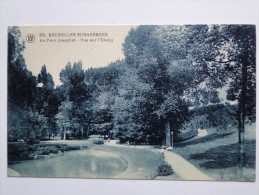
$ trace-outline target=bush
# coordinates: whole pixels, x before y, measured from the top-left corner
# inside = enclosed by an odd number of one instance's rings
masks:
[[[163,164],[159,166],[158,169],[158,176],[163,176],[172,175],[174,173],[170,165],[166,164]]]
[[[93,142],[95,144],[99,145],[104,144],[104,139],[102,138],[96,138],[98,139],[94,139]]]
[[[39,144],[40,142],[40,140],[36,139],[30,139],[32,138],[26,140],[27,145],[28,144],[32,144],[31,145],[35,144]]]

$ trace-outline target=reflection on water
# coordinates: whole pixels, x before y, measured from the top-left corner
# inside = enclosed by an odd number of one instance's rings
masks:
[[[113,153],[100,151],[96,150],[82,150],[78,151],[74,151],[68,152],[61,156],[55,157],[50,159],[27,161],[23,161],[18,164],[10,165],[9,167],[19,172],[21,176],[32,177],[65,177],[88,178],[110,178],[126,170],[128,165],[126,160],[118,155]]]

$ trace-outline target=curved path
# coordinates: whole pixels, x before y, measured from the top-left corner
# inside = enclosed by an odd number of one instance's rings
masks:
[[[174,172],[184,180],[204,180],[208,181],[215,180],[202,172],[193,165],[191,163],[181,156],[172,151],[164,151],[164,153],[165,161],[173,168]],[[116,142],[112,142],[110,143],[106,143],[106,144],[115,146],[120,147],[136,148],[140,148],[158,152],[159,150],[152,148],[152,146],[133,146],[121,145],[114,143]]]
[[[202,172],[189,162],[185,159],[179,155],[174,152],[169,151],[165,151],[164,153],[165,159],[166,162],[171,165],[174,171],[181,177],[185,180],[207,180],[205,181],[213,180],[213,179]]]
[[[8,176],[17,177],[21,176],[18,172],[10,168],[8,168],[7,171]]]

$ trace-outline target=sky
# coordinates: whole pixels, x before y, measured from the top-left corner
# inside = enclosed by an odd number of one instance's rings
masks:
[[[36,76],[40,73],[42,65],[46,65],[47,70],[53,77],[56,86],[61,85],[62,84],[59,78],[59,73],[69,62],[72,64],[81,60],[83,65],[83,69],[86,70],[91,67],[103,67],[119,59],[124,59],[122,48],[122,44],[130,29],[136,27],[132,25],[101,25],[75,26],[72,25],[68,26],[20,26],[21,36],[25,43],[24,57],[28,70],[32,71],[33,75]],[[222,101],[226,101],[226,94],[225,89],[220,91],[219,95]],[[28,38],[28,35],[33,35],[33,39],[31,42]]]
[[[46,65],[48,71],[53,77],[56,86],[61,85],[61,81],[59,79],[59,73],[65,66],[69,62],[73,63],[81,60],[83,65],[83,69],[86,70],[91,67],[103,67],[114,61],[125,58],[122,51],[122,45],[126,36],[127,36],[129,30],[134,27],[129,25],[111,26],[108,25],[104,26],[101,25],[97,26],[91,25],[93,26],[20,26],[21,35],[25,43],[25,49],[23,53],[28,70],[32,71],[33,75],[37,76],[40,72],[42,66]],[[31,34],[33,38],[29,40]]]

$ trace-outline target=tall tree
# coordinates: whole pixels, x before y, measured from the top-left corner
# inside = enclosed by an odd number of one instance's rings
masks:
[[[31,72],[27,70],[23,53],[25,47],[23,42],[21,38],[21,34],[18,27],[9,27],[8,30],[8,136],[16,138],[28,138],[28,133],[24,132],[28,130],[34,131],[32,127],[35,123],[27,123],[25,120],[33,118],[34,114],[37,115],[34,109],[35,105],[36,89],[36,79]],[[23,117],[23,116],[27,116],[30,118]],[[21,113],[22,116],[18,117]]]
[[[117,135],[122,142],[128,141],[138,143],[145,142],[146,136],[152,135],[151,131],[152,127],[146,120],[151,119],[148,115],[146,104],[147,100],[144,96],[145,93],[150,90],[149,84],[144,83],[140,81],[136,73],[136,69],[128,67],[125,72],[123,76],[119,80],[120,85],[118,91],[118,95],[114,97],[116,98],[112,107],[114,127],[117,131]],[[153,137],[158,136],[158,130]]]
[[[208,26],[202,26],[202,29],[197,26],[192,26],[189,28],[191,32],[188,43],[194,46],[190,51],[190,55],[197,65],[206,69],[208,79],[207,86],[219,87],[227,84],[229,88],[227,98],[230,100],[238,100],[238,109],[237,111],[238,127],[241,159],[244,159],[245,127],[245,118],[247,117],[254,122],[255,118],[255,107],[256,99],[255,101],[256,79],[256,31],[254,25],[210,25]]]
[[[147,114],[151,118],[144,120],[151,123],[154,128],[153,133],[158,132],[157,126],[164,126],[163,130],[166,135],[167,145],[170,145],[171,132],[177,133],[182,124],[188,117],[188,106],[184,100],[185,93],[187,92],[187,89],[200,83],[202,79],[197,76],[199,72],[199,68],[193,68],[191,62],[187,57],[185,33],[185,28],[180,26],[141,26],[131,30],[125,40],[124,48],[125,59],[129,66],[136,69],[137,78],[139,81],[148,85],[150,89],[143,95],[146,99],[145,104],[142,104]],[[156,121],[155,125],[150,121]]]
[[[114,134],[110,131],[113,129],[113,122],[114,114],[113,107],[115,100],[115,98],[118,94],[118,87],[120,84],[119,80],[125,70],[125,61],[118,60],[109,64],[107,67],[102,68],[90,69],[85,72],[85,79],[89,86],[92,90],[91,91],[93,97],[91,101],[93,110],[93,118],[94,126],[93,130],[97,131],[101,134]]]
[[[21,38],[21,34],[19,28],[14,26],[15,27],[9,27],[8,30],[8,99],[9,101],[18,105],[28,106],[32,106],[35,97],[36,85],[36,79],[32,74],[31,72],[27,70],[26,64],[23,56],[23,52],[25,48],[24,43]]]
[[[255,26],[251,25],[226,25],[228,26],[223,26],[221,31],[225,38],[224,47],[225,55],[218,60],[213,59],[214,62],[225,65],[226,73],[229,78],[229,85],[231,90],[228,92],[232,94],[232,100],[238,100],[238,124],[239,138],[241,158],[244,158],[245,130],[245,118],[247,117],[254,122],[255,118],[256,90],[256,33]]]
[[[78,63],[74,63],[72,67],[70,63],[67,64],[65,68],[61,70],[60,75],[60,79],[63,84],[63,88],[66,95],[66,100],[62,104],[57,115],[57,120],[58,118],[57,124],[62,124],[63,117],[67,120],[66,126],[67,128],[71,127],[74,130],[80,130],[83,137],[84,128],[90,125],[91,117],[90,106],[89,101],[91,97],[90,91],[85,82],[85,76],[84,71],[82,68],[82,63],[80,60]],[[71,114],[64,114],[68,112]],[[63,114],[65,116],[60,116]],[[70,123],[69,126],[67,123]],[[69,105],[71,106],[64,106]]]
[[[43,130],[42,135],[43,137],[48,136],[50,140],[50,135],[55,133],[55,116],[57,113],[58,103],[54,98],[54,82],[51,74],[47,72],[47,69],[45,65],[43,65],[40,73],[38,76],[37,94],[36,107],[39,113],[43,114],[47,119],[47,126],[45,130]]]

